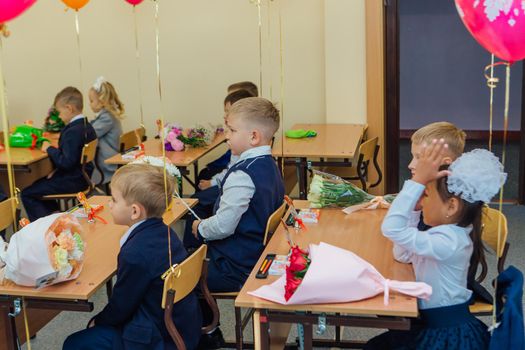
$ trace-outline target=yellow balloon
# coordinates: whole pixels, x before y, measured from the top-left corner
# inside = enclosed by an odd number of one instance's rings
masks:
[[[90,0],[62,0],[67,6],[77,11],[81,8],[85,6],[89,1]]]

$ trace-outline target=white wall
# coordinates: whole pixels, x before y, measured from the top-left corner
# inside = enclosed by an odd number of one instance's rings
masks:
[[[300,0],[272,1],[268,23],[268,2],[263,0],[262,14],[263,48],[263,96],[270,97],[270,87],[274,101],[280,102],[279,3],[282,15],[284,90],[284,125],[286,129],[298,122],[323,122],[335,120],[327,118],[327,109],[337,122],[362,122],[366,104],[363,94],[365,90],[364,50],[358,51],[364,40],[364,0]],[[160,3],[160,48],[163,101],[162,109],[166,119],[189,126],[198,121],[221,121],[223,100],[228,83],[249,79],[259,84],[259,52],[257,7],[248,0],[202,0],[182,1],[164,0]],[[8,93],[8,110],[11,126],[30,118],[39,126],[57,91],[68,85],[80,86],[79,57],[76,40],[74,11],[64,11],[64,4],[58,0],[38,2],[24,14],[10,23],[11,37],[3,42],[3,65]],[[128,111],[123,129],[131,129],[139,124],[139,101],[132,7],[124,1],[91,0],[79,13],[82,66],[82,91],[86,92],[96,77],[101,74],[114,83]],[[161,113],[157,90],[155,68],[155,42],[154,3],[145,0],[137,9],[142,78],[142,96],[146,126],[150,135],[154,133],[154,121]],[[338,6],[346,6],[350,11],[337,11]],[[88,116],[93,116],[88,107],[85,111]],[[345,116],[339,112],[344,108],[348,112]]]

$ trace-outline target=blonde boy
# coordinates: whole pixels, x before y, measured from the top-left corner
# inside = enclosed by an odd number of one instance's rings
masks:
[[[422,150],[425,144],[428,145],[434,140],[438,140],[443,139],[446,144],[448,144],[448,148],[442,161],[443,164],[450,164],[463,153],[465,144],[466,136],[465,132],[453,124],[448,122],[436,122],[427,125],[417,130],[411,137],[411,149],[412,159],[408,166],[413,177],[416,166]]]
[[[164,323],[164,311],[161,307],[163,284],[161,276],[170,266],[168,255],[168,233],[171,239],[171,251],[172,263],[176,264],[181,262],[188,256],[176,234],[163,223],[162,216],[166,209],[163,168],[145,164],[129,164],[117,170],[112,179],[111,186],[112,197],[109,205],[114,223],[130,227],[120,240],[121,249],[117,259],[117,280],[112,294],[106,307],[93,318],[86,329],[73,334],[66,339],[63,350],[75,349],[146,348],[157,349],[173,343]],[[173,320],[188,349],[196,348],[200,337],[202,323],[199,305],[195,294],[192,293],[174,305]],[[174,179],[169,175],[167,193],[173,193]]]

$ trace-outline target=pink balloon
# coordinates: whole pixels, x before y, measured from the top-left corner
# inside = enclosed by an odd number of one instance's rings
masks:
[[[144,0],[125,0],[125,1],[134,6],[135,6],[141,3]]]
[[[525,58],[525,3],[520,0],[488,1],[481,0],[455,0],[457,10],[464,24],[469,31],[479,44],[502,60],[507,61],[511,63]]]
[[[0,0],[0,23],[3,23],[15,18],[25,11],[32,5],[34,4],[36,0]]]

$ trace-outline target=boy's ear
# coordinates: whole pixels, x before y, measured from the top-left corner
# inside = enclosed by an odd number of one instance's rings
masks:
[[[442,164],[450,165],[452,162],[452,158],[447,156],[442,159]]]
[[[146,216],[146,213],[145,208],[141,205],[137,203],[133,203],[131,206],[131,220],[136,220]]]
[[[251,132],[250,141],[250,145],[255,146],[261,145],[260,144],[262,140],[262,135],[261,131],[257,129],[253,129]]]

